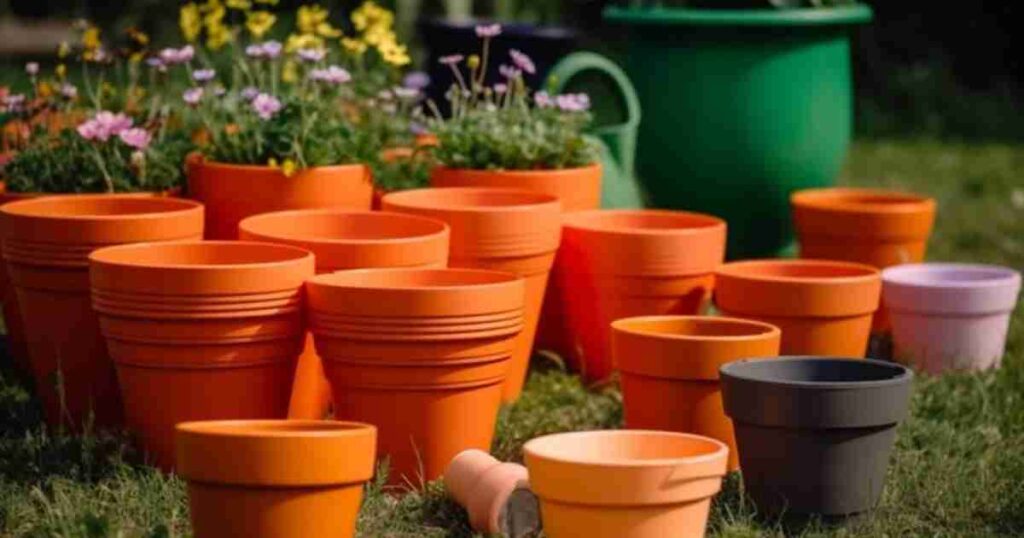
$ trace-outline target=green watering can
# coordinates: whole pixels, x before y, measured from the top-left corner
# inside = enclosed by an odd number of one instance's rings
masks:
[[[645,206],[645,197],[636,178],[634,169],[638,131],[641,118],[640,103],[633,86],[626,74],[611,60],[592,52],[577,52],[564,57],[548,74],[554,81],[554,90],[558,93],[585,93],[590,97],[594,121],[588,135],[599,144],[603,168],[601,208],[640,208]]]

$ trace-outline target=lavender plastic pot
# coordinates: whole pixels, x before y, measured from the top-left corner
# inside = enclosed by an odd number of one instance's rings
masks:
[[[883,271],[883,299],[892,320],[895,357],[928,373],[939,374],[947,370],[981,370],[998,367],[1004,353],[1010,319],[1017,302],[1021,286],[1021,274],[1011,269],[997,266],[947,263],[927,263],[896,266]]]

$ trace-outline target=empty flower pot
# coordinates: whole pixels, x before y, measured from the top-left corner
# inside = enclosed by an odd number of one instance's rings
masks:
[[[717,307],[724,315],[753,319],[775,325],[782,330],[781,351],[782,355],[826,355],[862,357],[866,354],[874,312],[879,308],[881,285],[880,272],[871,266],[847,262],[815,260],[758,260],[725,264],[716,272],[715,299]]]
[[[307,251],[289,246],[248,242],[189,242],[129,245],[98,250],[90,256],[93,305],[100,318],[100,326],[116,368],[123,396],[126,424],[148,458],[165,471],[174,468],[174,428],[179,422],[228,419],[279,419],[285,417],[297,359],[306,335],[303,323],[303,282],[314,273],[314,256]]]
[[[518,464],[501,462],[483,450],[469,449],[458,454],[449,464],[443,476],[446,488],[455,501],[466,509],[471,525],[476,531],[489,535],[506,536],[515,538],[535,535],[541,529],[539,507],[536,497],[529,488],[528,473],[525,467]]]
[[[620,430],[555,434],[531,440],[524,447],[525,462],[529,470],[531,487],[540,500],[544,532],[549,538],[660,538],[664,537],[699,538],[704,536],[712,497],[718,493],[727,466],[728,448],[719,441],[690,434],[634,430]]]
[[[353,537],[365,483],[373,476],[377,430],[371,425],[348,422],[281,421],[233,421],[187,422],[177,426],[176,439],[178,470],[187,483],[193,533],[196,538],[242,538]]]
[[[3,253],[11,282],[17,295],[31,367],[48,425],[62,424],[77,430],[91,415],[97,426],[120,426],[122,414],[116,376],[89,297],[89,255],[95,249],[117,244],[198,239],[202,235],[203,207],[196,202],[172,198],[143,197],[130,195],[76,195],[38,198],[9,203],[2,207]]]
[[[702,313],[710,299],[714,281],[714,271],[724,260],[726,237],[726,223],[716,217],[694,213],[651,210],[608,210],[571,213],[565,216],[562,250],[563,266],[556,276],[562,289],[572,300],[564,303],[575,361],[586,380],[602,381],[612,374],[611,347],[611,322],[622,318],[647,315],[692,315]]]
[[[520,396],[527,373],[539,318],[551,268],[560,243],[562,220],[559,200],[554,196],[522,190],[482,188],[432,188],[391,193],[383,198],[383,210],[416,214],[445,221],[451,228],[450,267],[483,269],[510,272],[523,277],[526,288],[526,321],[513,354],[511,367],[503,388],[503,400],[510,403]]]
[[[290,245],[312,251],[316,259],[316,272],[320,274],[349,269],[387,267],[445,267],[448,259],[449,232],[446,223],[414,216],[375,212],[321,209],[276,212],[246,218],[239,225],[240,239]],[[298,361],[289,407],[289,419],[322,419],[329,410],[331,398],[329,386],[309,333],[303,352]]]
[[[844,516],[865,512],[876,504],[884,487],[886,471],[899,422],[906,416],[912,387],[912,373],[903,366],[882,361],[813,357],[785,357],[767,361],[747,360],[730,363],[721,368],[722,389],[726,412],[734,422],[745,489],[761,511],[770,514],[788,513]]]
[[[896,358],[932,374],[939,374],[947,370],[982,370],[1000,366],[1004,352],[1010,319],[1016,306],[1021,286],[1021,274],[1011,269],[997,266],[947,263],[927,263],[892,267],[883,271],[883,298],[891,318]]]
[[[745,358],[770,358],[778,355],[781,331],[770,324],[731,318],[680,316],[622,318],[613,323],[613,363],[619,372],[624,401],[625,427],[632,429],[672,431],[698,434],[719,440],[729,446],[729,471],[738,469],[739,463],[732,423],[725,414],[722,403],[718,369],[724,364]]]
[[[381,456],[390,459],[391,484],[418,483],[438,478],[454,455],[468,448],[488,449],[491,443],[505,379],[517,337],[523,329],[525,286],[521,278],[509,273],[462,269],[372,269],[345,271],[313,277],[307,284],[310,329],[332,388],[336,418],[370,423],[378,426]]]
[[[315,167],[302,170],[289,177],[279,169],[267,166],[240,165],[209,162],[198,156],[191,156],[188,161],[188,195],[206,206],[206,239],[231,240],[238,238],[238,222],[249,216],[270,212],[294,209],[339,208],[366,210],[371,208],[373,188],[371,173],[368,167],[361,164]]]

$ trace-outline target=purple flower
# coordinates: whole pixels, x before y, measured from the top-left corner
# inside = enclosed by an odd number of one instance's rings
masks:
[[[460,54],[454,54],[452,55],[443,56],[439,59],[439,63],[445,65],[454,66],[464,60],[464,56]]]
[[[199,104],[204,94],[203,88],[190,88],[183,93],[183,99],[185,103],[191,106],[195,106]]]
[[[154,56],[149,58],[145,61],[148,66],[161,72],[166,72],[167,68],[165,63],[160,57]]]
[[[499,95],[502,95],[507,92],[508,89],[508,85],[499,83],[494,85],[494,92]]]
[[[119,137],[126,145],[139,150],[143,150],[148,147],[152,140],[151,134],[143,128],[130,128],[119,133]]]
[[[524,53],[516,49],[510,49],[510,56],[516,67],[531,75],[536,73],[536,67],[532,59]]]
[[[78,94],[77,87],[73,85],[68,83],[64,83],[60,88],[60,94],[65,98],[70,100],[76,98]]]
[[[35,62],[28,62],[25,66],[25,70],[27,74],[31,77],[35,77],[39,72],[40,68],[39,63]]]
[[[420,94],[420,90],[415,88],[403,87],[396,87],[392,89],[394,95],[403,100],[412,100],[417,98]]]
[[[179,49],[167,48],[160,51],[159,58],[167,65],[172,65],[188,63],[194,58],[195,50],[191,45],[187,45]]]
[[[280,42],[271,40],[263,43],[262,45],[263,53],[266,58],[273,59],[278,57],[283,50],[283,46]]]
[[[282,106],[281,102],[271,95],[264,93],[260,93],[253,99],[251,104],[253,109],[260,118],[264,120],[268,120],[281,110]]]
[[[311,49],[307,48],[297,50],[297,55],[301,60],[312,63],[318,62],[324,59],[326,55],[326,51],[322,49]]]
[[[554,105],[554,101],[548,93],[544,91],[541,91],[534,94],[534,101],[536,106],[540,108],[548,108]]]
[[[327,68],[321,69],[313,69],[308,76],[312,80],[336,85],[340,85],[348,82],[352,79],[351,74],[346,70],[336,65],[332,65]]]
[[[496,24],[484,25],[479,25],[475,27],[475,31],[478,38],[492,38],[501,34],[502,28],[500,24],[494,23]]]
[[[193,72],[192,77],[197,82],[208,82],[214,79],[216,75],[215,69],[201,69]]]
[[[97,140],[105,143],[112,136],[116,136],[127,130],[131,129],[133,122],[131,118],[122,113],[115,114],[108,111],[101,111],[92,118],[83,123],[77,127],[77,132],[84,138],[88,140]]]
[[[24,104],[26,99],[23,94],[12,94],[3,97],[3,101],[4,109],[8,112],[14,112],[19,110]]]
[[[522,71],[514,67],[503,64],[499,66],[499,73],[504,77],[510,80],[521,77]]]
[[[428,86],[431,82],[430,77],[427,73],[420,71],[415,71],[407,74],[403,79],[402,85],[406,88],[422,90]]]
[[[261,45],[257,44],[249,44],[245,49],[245,54],[252,58],[260,58],[264,57],[264,51]]]
[[[79,135],[86,140],[92,141],[97,139],[99,136],[98,128],[94,121],[86,121],[78,126],[76,130]]]
[[[567,112],[582,112],[588,110],[590,107],[590,100],[587,94],[580,93],[578,94],[566,94],[560,95],[555,98],[556,104],[560,110]]]
[[[243,89],[240,94],[243,99],[247,101],[252,101],[260,92],[256,87],[250,86]]]

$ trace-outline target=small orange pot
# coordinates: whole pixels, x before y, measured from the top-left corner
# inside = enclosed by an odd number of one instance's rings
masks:
[[[551,538],[660,538],[664,537],[697,538],[704,536],[712,497],[720,491],[722,478],[726,472],[728,449],[723,443],[706,437],[679,433],[633,430],[566,433],[546,436],[529,441],[523,449],[533,491],[539,496],[545,535]]]
[[[540,530],[539,509],[536,498],[529,489],[528,471],[524,466],[514,463],[502,463],[483,450],[469,449],[458,454],[449,464],[444,474],[444,483],[452,498],[467,511],[470,523],[474,530],[487,535],[502,536],[531,536]]]
[[[488,449],[491,443],[505,379],[516,339],[523,327],[525,287],[522,278],[506,273],[461,269],[376,269],[346,271],[314,277],[307,284],[310,329],[333,391],[336,417],[375,424],[379,428],[381,456],[390,458],[391,484],[414,483],[437,479],[454,456],[467,448]]]
[[[562,250],[565,262],[557,277],[562,290],[573,300],[566,303],[573,353],[584,377],[590,381],[604,380],[612,374],[611,346],[611,322],[621,318],[645,315],[692,315],[701,313],[709,302],[714,282],[713,272],[725,259],[726,223],[716,217],[694,213],[653,210],[609,210],[572,213],[565,216]]]
[[[868,264],[880,269],[896,265],[921,262],[924,258],[927,244],[935,221],[936,201],[932,198],[906,193],[883,190],[843,188],[800,190],[791,196],[794,221],[800,245],[800,253],[803,258],[837,260]],[[881,308],[874,316],[874,331],[885,331],[889,326],[885,309]]]
[[[126,423],[145,453],[164,471],[174,468],[174,426],[192,420],[285,418],[296,362],[304,341],[303,308],[303,282],[314,273],[314,255],[296,247],[248,242],[192,242],[129,245],[98,250],[90,256],[93,305],[100,317],[100,325],[116,367],[124,399]]]
[[[2,262],[2,242],[0,242],[0,302],[2,309],[6,334],[6,345],[7,351],[17,370],[27,373],[31,372],[31,368],[24,331],[24,324],[22,320],[17,300],[17,296],[8,276],[6,264]],[[7,203],[36,197],[39,195],[7,192],[5,185],[0,190],[0,206]],[[4,234],[0,232],[0,238]]]
[[[240,239],[291,245],[314,252],[316,260],[316,272],[320,274],[349,269],[388,267],[426,268],[447,266],[449,235],[448,226],[443,222],[414,216],[375,212],[324,209],[277,212],[249,217],[240,223]],[[321,360],[316,354],[310,333],[297,365],[288,414],[291,419],[322,419],[329,410],[331,401],[330,387],[323,372]]]
[[[514,273],[524,278],[526,287],[526,321],[512,358],[512,366],[503,388],[503,401],[514,402],[521,393],[528,369],[538,322],[551,268],[561,239],[561,220],[560,203],[554,196],[521,190],[481,188],[435,188],[405,191],[387,195],[383,201],[383,209],[415,214],[438,219],[448,223],[452,234],[449,267],[485,269]]]
[[[370,210],[373,192],[372,178],[369,168],[361,164],[308,168],[288,177],[278,169],[265,166],[237,165],[207,162],[198,156],[191,156],[187,162],[189,196],[203,203],[207,210],[206,239],[233,240],[237,238],[239,222],[246,217],[263,213],[293,209],[342,208]]]
[[[203,208],[200,204],[187,200],[129,195],[73,195],[45,197],[9,203],[0,208],[0,227],[3,231],[3,253],[11,282],[16,292],[37,392],[42,401],[47,421],[52,426],[63,424],[77,430],[92,414],[98,427],[120,426],[121,407],[115,373],[89,299],[88,255],[94,250],[105,246],[137,242],[197,239],[202,235]]]
[[[726,315],[754,319],[778,326],[782,330],[781,355],[810,355],[852,357],[864,357],[870,335],[872,315],[879,307],[881,288],[880,272],[871,266],[847,262],[814,260],[761,260],[728,263],[717,270],[715,299],[717,307]]]
[[[680,316],[658,316],[620,319],[613,323],[613,357],[616,368],[621,374],[626,427],[632,429],[660,430],[693,433],[717,439],[729,447],[729,471],[738,470],[739,462],[732,422],[724,413],[718,372],[722,365],[741,359],[777,357],[779,353],[781,332],[778,328],[765,323],[729,318]]]
[[[248,538],[353,537],[365,484],[374,474],[376,430],[372,425],[347,422],[318,421],[211,421],[178,424],[176,436],[178,471],[187,480],[192,527],[195,538]]]

